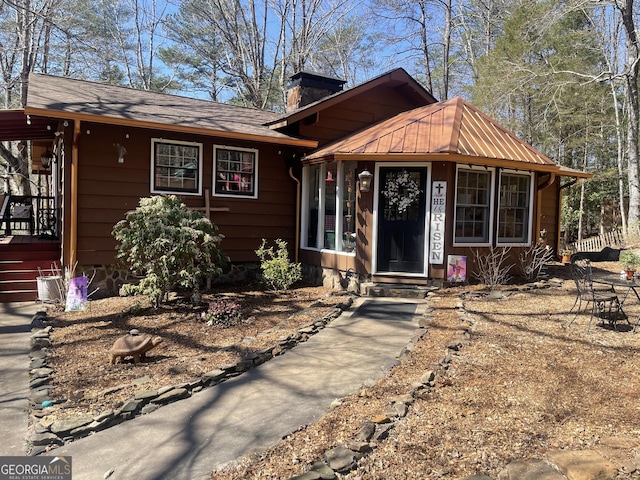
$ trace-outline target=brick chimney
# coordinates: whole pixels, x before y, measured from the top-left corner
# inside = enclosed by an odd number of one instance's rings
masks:
[[[287,91],[287,100],[286,113],[290,112],[341,91],[346,81],[336,78],[329,77],[319,74],[301,71],[291,76]]]

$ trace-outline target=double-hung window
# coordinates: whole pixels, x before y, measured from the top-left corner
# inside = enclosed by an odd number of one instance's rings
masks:
[[[455,231],[454,244],[488,245],[491,241],[491,210],[494,172],[492,169],[459,167],[457,171],[456,188]]]
[[[151,177],[152,193],[173,193],[186,195],[202,193],[202,144],[160,139],[152,139]]]
[[[528,245],[530,241],[531,222],[532,216],[532,174],[527,174],[503,171],[500,176],[498,223],[497,243],[504,245]]]
[[[214,149],[214,194],[220,196],[227,196],[257,198],[257,185],[258,151],[254,149],[245,149],[241,148],[216,146]]]

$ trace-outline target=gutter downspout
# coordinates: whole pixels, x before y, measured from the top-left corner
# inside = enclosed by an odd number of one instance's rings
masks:
[[[301,184],[300,180],[295,177],[293,173],[293,167],[289,167],[289,176],[293,179],[296,184],[296,216],[295,239],[295,263],[298,263],[299,255],[300,231],[300,214],[301,206],[300,208],[301,198]]]

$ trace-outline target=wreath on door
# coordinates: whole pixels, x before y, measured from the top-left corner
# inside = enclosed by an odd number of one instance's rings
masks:
[[[385,184],[385,188],[382,192],[386,199],[388,204],[396,206],[398,213],[402,214],[412,205],[418,201],[419,197],[422,192],[417,183],[405,169],[401,173],[388,175]]]

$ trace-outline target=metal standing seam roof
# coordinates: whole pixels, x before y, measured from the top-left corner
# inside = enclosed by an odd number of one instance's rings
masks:
[[[295,138],[264,126],[281,116],[277,113],[209,101],[133,89],[80,80],[37,74],[30,74],[28,96],[24,113],[63,119],[76,119],[102,123],[116,124],[201,134],[215,135],[276,143],[314,147],[318,142]]]
[[[442,160],[464,161],[473,158],[475,162],[482,164],[504,165],[509,162],[513,168],[550,171],[556,171],[559,167],[556,163],[516,136],[467,102],[458,97],[453,99],[404,112],[315,151],[306,157],[304,161],[308,163],[323,161],[356,159],[397,159],[402,158],[421,159],[431,159],[435,156]]]

